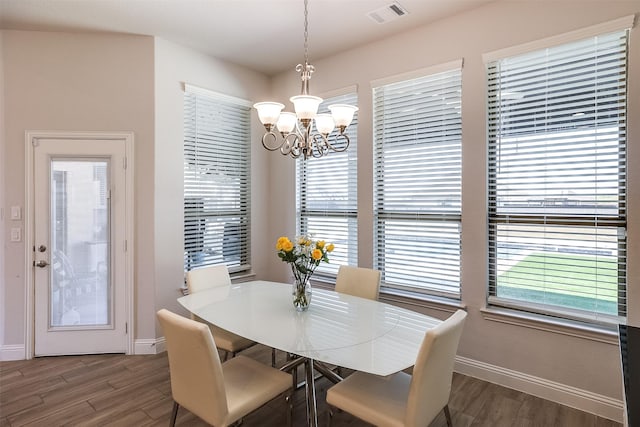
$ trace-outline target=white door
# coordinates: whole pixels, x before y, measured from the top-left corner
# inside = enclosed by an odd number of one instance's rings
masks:
[[[35,356],[52,355],[127,352],[127,339],[125,281],[126,242],[125,237],[126,205],[125,190],[126,146],[123,140],[37,138],[33,148],[34,245],[33,261],[35,325],[34,350]]]

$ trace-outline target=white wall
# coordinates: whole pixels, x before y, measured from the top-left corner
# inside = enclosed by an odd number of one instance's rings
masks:
[[[611,336],[603,342],[547,331],[486,320],[479,311],[486,306],[487,272],[486,146],[485,69],[482,60],[483,53],[563,33],[640,12],[640,2],[607,0],[585,1],[556,0],[552,1],[499,1],[420,28],[325,59],[313,60],[313,42],[310,46],[311,61],[316,68],[310,92],[317,94],[352,85],[358,85],[359,108],[358,119],[358,173],[359,265],[372,266],[372,205],[373,183],[371,81],[463,58],[463,220],[462,300],[470,315],[460,347],[460,355],[471,360],[542,379],[548,386],[585,391],[595,400],[603,396],[615,405],[621,398],[621,380],[619,354],[615,336]],[[632,30],[629,69],[629,186],[628,195],[629,233],[628,260],[640,259],[640,149],[636,145],[640,131],[640,29]],[[272,188],[284,188],[271,207],[271,217],[285,219],[271,223],[271,237],[293,233],[294,209],[294,163],[289,159],[272,159]],[[640,324],[640,266],[629,262],[628,280],[629,318],[631,323]],[[278,75],[274,80],[274,91],[282,101],[299,91],[297,75],[292,71]],[[273,262],[268,273],[272,279],[286,280],[286,273]],[[441,317],[438,311],[424,310]]]
[[[183,282],[183,131],[183,84],[186,83],[227,95],[251,101],[267,97],[270,81],[262,74],[223,62],[162,39],[155,39],[155,84],[156,146],[154,162],[156,166],[155,181],[156,194],[155,201],[155,247],[156,309],[164,307],[178,311],[183,311],[175,301],[179,295],[178,289]],[[264,230],[268,228],[267,207],[269,203],[268,170],[267,158],[256,136],[252,146],[251,161],[252,170],[251,211],[252,245],[252,266],[259,279],[268,261],[264,254],[264,247],[273,247],[266,240]],[[258,135],[263,129],[252,111],[253,134]],[[153,307],[149,305],[144,309],[148,312]],[[158,329],[158,336],[162,335]]]
[[[3,31],[5,149],[6,161],[3,171],[5,181],[3,206],[6,213],[9,206],[25,206],[25,130],[103,131],[133,131],[135,135],[135,210],[136,270],[134,279],[137,310],[149,304],[143,297],[154,290],[153,248],[153,170],[153,151],[154,137],[153,118],[153,38],[147,37],[122,35]],[[7,242],[4,274],[1,278],[5,286],[5,303],[1,309],[6,320],[3,346],[24,346],[25,263],[25,241],[19,243]],[[5,221],[4,229],[20,226],[24,232],[24,220],[18,221]],[[138,316],[137,323],[145,328],[145,320]],[[153,322],[147,336],[154,336]]]

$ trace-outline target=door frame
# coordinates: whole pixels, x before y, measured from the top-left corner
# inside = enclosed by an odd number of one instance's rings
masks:
[[[24,328],[25,360],[34,358],[35,344],[35,290],[33,264],[35,259],[34,224],[34,147],[40,139],[80,139],[117,140],[125,142],[125,231],[125,282],[124,286],[125,294],[125,316],[127,324],[126,354],[134,354],[135,350],[134,344],[135,318],[133,285],[134,281],[134,254],[135,250],[134,235],[134,132],[99,132],[77,131],[25,131],[25,231],[24,235],[25,253],[25,285]]]

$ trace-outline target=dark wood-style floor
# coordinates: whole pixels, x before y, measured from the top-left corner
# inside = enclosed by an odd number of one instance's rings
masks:
[[[101,355],[36,358],[31,361],[0,362],[0,426],[168,426],[172,404],[167,357],[163,354],[147,356]],[[455,427],[480,426],[493,427],[512,426],[614,427],[620,424],[564,406],[466,376],[454,374],[450,406]],[[285,426],[285,408],[282,401],[274,401],[244,419],[243,426]],[[295,392],[294,426],[305,426],[304,389]],[[330,384],[325,378],[317,382],[320,426],[326,425],[325,393]],[[177,426],[206,426],[204,422],[182,408],[179,412]],[[337,413],[332,425],[336,427],[368,425],[344,413]],[[245,354],[270,364],[270,349],[257,345],[245,351]],[[441,413],[431,426],[446,426],[445,416]]]

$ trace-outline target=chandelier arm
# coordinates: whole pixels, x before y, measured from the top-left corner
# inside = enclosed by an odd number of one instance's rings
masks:
[[[337,142],[338,138],[342,137],[345,139],[346,143],[343,148],[337,148],[327,140],[327,144],[330,149],[335,152],[343,152],[349,147],[350,141],[349,136],[344,133],[339,133],[335,138],[335,142]]]
[[[329,152],[329,148],[330,146],[327,139],[324,135],[320,134],[312,134],[311,138],[313,141],[313,145],[315,149],[312,152],[314,158],[319,158],[325,155]]]
[[[283,143],[278,144],[277,143],[278,138],[276,133],[272,131],[267,131],[269,132],[265,132],[262,138],[262,144],[264,148],[270,151],[274,151],[280,149],[285,141],[281,142]],[[267,144],[267,140],[271,138],[277,145],[273,147],[272,147]]]
[[[284,138],[283,142],[280,147],[280,152],[284,155],[290,155],[294,158],[300,157],[300,150],[299,143],[300,137],[297,133],[293,132],[288,134]]]

